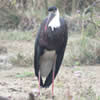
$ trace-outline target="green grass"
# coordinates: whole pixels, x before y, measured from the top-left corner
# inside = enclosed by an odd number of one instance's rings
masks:
[[[33,38],[35,34],[35,33],[31,31],[27,31],[23,32],[24,31],[13,30],[15,31],[9,30],[11,31],[0,31],[0,40],[33,40]]]
[[[17,74],[16,77],[18,78],[29,77],[33,76],[33,72],[25,72],[21,74]]]
[[[100,100],[100,96],[98,96],[98,100]]]

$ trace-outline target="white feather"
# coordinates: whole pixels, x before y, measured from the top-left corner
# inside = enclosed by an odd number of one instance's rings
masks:
[[[55,27],[56,28],[60,27],[60,21],[59,10],[57,9],[55,17],[51,20],[48,26],[49,28],[50,26],[53,32]]]

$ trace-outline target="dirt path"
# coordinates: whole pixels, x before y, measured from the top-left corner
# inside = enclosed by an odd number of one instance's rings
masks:
[[[74,97],[80,94],[80,95],[82,94],[86,95],[84,94],[89,91],[89,87],[91,87],[93,92],[97,94],[95,95],[100,95],[100,68],[97,66],[88,67],[90,66],[86,67],[76,67],[72,68],[62,67],[55,81],[55,100],[66,100],[66,99],[69,95]],[[32,67],[27,68],[21,67],[15,67],[11,69],[4,71],[6,70],[1,70],[0,73],[0,95],[3,96],[10,97],[15,100],[21,100],[21,98],[25,98],[23,100],[26,98],[27,98],[28,94],[30,91],[34,91],[34,89],[38,88],[38,83],[36,77],[34,76],[33,69]],[[41,91],[42,93],[40,98],[42,98],[39,100],[51,100],[51,87],[48,89],[42,89]]]

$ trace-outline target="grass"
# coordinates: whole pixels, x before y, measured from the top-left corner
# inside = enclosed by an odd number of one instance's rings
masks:
[[[16,77],[18,78],[29,77],[33,76],[33,72],[25,72],[21,74],[17,74]]]
[[[100,41],[98,39],[94,38],[95,39],[88,37],[87,37],[82,40],[81,41],[80,35],[78,35],[73,39],[72,37],[74,36],[70,36],[69,39],[65,54],[64,61],[63,65],[64,64],[66,66],[73,66],[77,65],[75,66],[84,65],[92,65],[98,63],[100,63],[100,53],[98,53],[100,50]],[[9,30],[11,31],[6,32],[8,31],[0,31],[0,40],[13,40],[11,41],[18,40],[16,41],[23,40],[30,41],[35,39],[35,37],[36,33],[31,31],[27,31],[23,32],[24,31],[14,30],[15,31]],[[12,64],[23,66],[31,66],[33,63],[33,58],[31,57],[27,57],[23,55],[23,54],[19,52],[16,56],[16,58],[12,58],[11,60]]]
[[[82,91],[82,92],[79,97],[79,94],[77,97],[76,95],[74,99],[77,100],[100,100],[100,96],[96,96],[96,94],[90,86],[89,88],[84,91]]]
[[[100,100],[100,96],[98,96],[98,100]]]
[[[34,58],[25,56],[22,54],[18,53],[16,57],[13,57],[10,59],[12,64],[18,66],[25,66],[23,67],[27,66],[25,67],[29,66],[28,67],[31,66],[32,66],[33,62],[33,59]]]
[[[1,32],[0,30],[0,40],[33,40],[34,35],[35,35],[33,31],[25,31],[25,32],[17,30],[11,31],[13,30],[7,31],[2,30]]]
[[[69,43],[67,47],[64,59],[64,65],[67,66],[73,66],[77,65],[75,66],[80,65],[92,65],[96,64],[97,60],[98,58],[99,60],[99,56],[100,56],[98,52],[100,49],[100,41],[95,39],[87,38],[86,37],[84,41],[80,40],[82,39],[72,40],[73,39],[69,40]]]

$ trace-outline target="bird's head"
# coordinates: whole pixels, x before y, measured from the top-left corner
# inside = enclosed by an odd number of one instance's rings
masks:
[[[54,28],[60,27],[60,19],[59,21],[60,17],[59,14],[60,16],[59,12],[58,8],[57,8],[54,6],[48,8],[48,14],[49,12],[47,19],[46,26],[47,24],[49,28],[50,26],[53,32]]]
[[[57,10],[56,6],[53,6],[48,8],[48,12],[53,12],[54,14]]]
[[[48,12],[50,16],[51,15],[55,16],[57,14],[58,10],[59,9],[55,7],[57,6],[52,6],[48,8]]]

